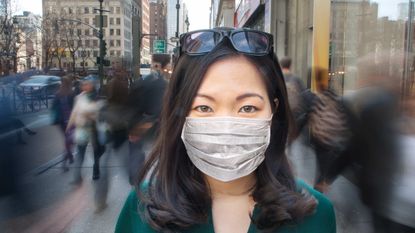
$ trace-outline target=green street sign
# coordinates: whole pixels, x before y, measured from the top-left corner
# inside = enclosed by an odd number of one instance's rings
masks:
[[[154,40],[153,43],[153,53],[159,54],[161,53],[165,53],[166,51],[166,41],[164,40]]]

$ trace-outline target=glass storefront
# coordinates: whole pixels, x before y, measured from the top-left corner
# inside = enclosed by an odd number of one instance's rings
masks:
[[[362,59],[370,57],[373,61],[373,64],[379,64],[376,68],[379,74],[384,74],[397,77],[397,81],[400,82],[401,88],[406,92],[413,90],[414,78],[413,45],[414,41],[414,0],[331,0],[331,7],[330,39],[329,50],[329,84],[331,88],[340,94],[345,94],[358,88],[362,79],[362,72],[358,72],[363,68],[359,65]]]

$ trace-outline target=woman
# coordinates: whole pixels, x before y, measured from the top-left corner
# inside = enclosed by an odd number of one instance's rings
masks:
[[[301,182],[296,184],[284,153],[290,122],[286,89],[277,58],[273,54],[272,35],[255,30],[219,28],[214,30],[205,30],[187,33],[181,36],[179,57],[165,96],[164,108],[162,112],[160,132],[153,150],[141,173],[137,190],[131,193],[120,215],[115,232],[255,232],[259,231],[278,232],[335,232],[335,220],[332,206],[327,199]]]
[[[75,126],[75,136],[74,136],[78,151],[79,159],[78,166],[76,166],[77,170],[75,172],[75,179],[73,183],[78,184],[82,181],[80,168],[83,162],[88,143],[91,142],[93,149],[94,156],[93,175],[93,180],[99,179],[100,175],[99,166],[99,160],[104,151],[104,147],[98,143],[98,139],[96,123],[98,112],[102,104],[97,99],[97,95],[94,80],[92,79],[83,79],[81,86],[82,91],[76,98],[75,105],[71,114],[67,129],[68,131],[73,126]]]
[[[67,127],[73,106],[74,102],[74,93],[72,89],[72,81],[75,77],[67,75],[63,77],[61,81],[61,85],[55,96],[52,107],[53,120],[53,124],[58,125],[62,132],[64,136],[65,144],[65,155],[63,163],[63,170],[68,171],[69,169],[67,165],[67,162],[73,163],[74,160],[72,152],[73,142],[73,127],[67,130],[66,131]]]

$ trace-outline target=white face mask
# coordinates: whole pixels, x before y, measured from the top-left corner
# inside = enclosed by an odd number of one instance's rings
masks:
[[[235,117],[215,117],[197,118],[187,117],[183,128],[181,137],[186,148],[188,156],[196,167],[205,174],[221,181],[226,182],[234,180],[250,174],[262,163],[265,157],[265,153],[270,141],[270,129],[272,117],[268,119],[234,118]]]

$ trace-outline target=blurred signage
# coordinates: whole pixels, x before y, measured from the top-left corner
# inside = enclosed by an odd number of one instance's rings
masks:
[[[108,18],[107,15],[103,15],[103,26],[105,29],[108,25],[107,20],[108,22]],[[96,15],[95,17],[96,27],[100,27],[100,15]]]
[[[166,41],[164,40],[154,40],[153,43],[153,53],[160,54],[162,54],[166,52]]]
[[[250,17],[260,5],[260,0],[241,0],[239,3],[239,4],[235,13],[235,27],[243,27]]]

